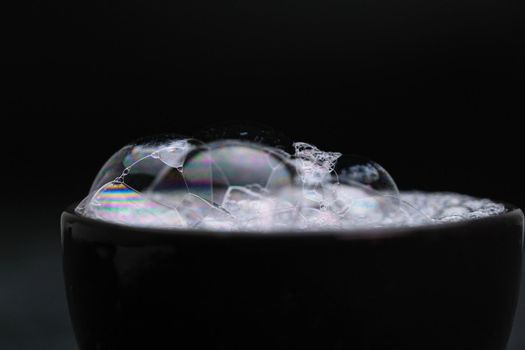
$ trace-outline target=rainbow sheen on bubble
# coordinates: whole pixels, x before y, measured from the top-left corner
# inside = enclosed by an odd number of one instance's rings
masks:
[[[145,226],[149,225],[153,222],[159,226],[178,226],[183,224],[180,216],[175,209],[167,207],[161,204],[147,198],[122,183],[108,183],[96,192],[93,196],[89,197],[89,206],[85,207],[86,212],[98,218],[109,221],[125,224],[131,222],[135,225]]]
[[[217,142],[195,150],[189,154],[183,167],[183,174],[190,191],[213,203],[221,205],[224,200],[224,196],[230,186],[251,186],[256,185],[271,191],[286,186],[290,186],[294,180],[291,167],[286,165],[286,160],[278,153],[268,148],[261,147],[247,142],[230,141]]]

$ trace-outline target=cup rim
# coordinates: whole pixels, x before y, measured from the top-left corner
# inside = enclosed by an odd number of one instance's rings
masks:
[[[65,220],[72,220],[92,227],[96,227],[108,230],[117,231],[130,236],[129,232],[145,234],[149,237],[155,236],[160,237],[204,237],[225,239],[230,238],[274,239],[285,238],[333,238],[349,240],[362,240],[413,235],[429,234],[444,231],[464,228],[468,226],[472,227],[509,222],[515,222],[523,228],[525,219],[524,214],[521,209],[511,204],[498,202],[505,205],[505,212],[495,215],[479,218],[468,219],[455,222],[445,222],[412,226],[383,227],[375,228],[359,228],[344,230],[287,230],[265,231],[220,231],[178,228],[135,226],[100,220],[80,215],[74,211],[78,203],[70,204],[62,214],[62,227]]]

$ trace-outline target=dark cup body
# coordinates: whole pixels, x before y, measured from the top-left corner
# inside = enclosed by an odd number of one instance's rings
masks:
[[[283,349],[422,350],[504,350],[509,336],[519,292],[523,236],[523,213],[515,209],[498,216],[459,223],[400,229],[384,229],[372,231],[264,234],[260,233],[217,233],[133,228],[87,219],[68,211],[62,215],[62,238],[65,277],[70,313],[80,350],[163,349],[279,350]]]

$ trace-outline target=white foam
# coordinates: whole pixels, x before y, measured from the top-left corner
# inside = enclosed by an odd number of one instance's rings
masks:
[[[411,204],[427,216],[431,218],[435,223],[459,221],[465,220],[482,218],[500,214],[505,212],[506,208],[503,204],[494,202],[488,199],[481,199],[466,195],[447,192],[441,192],[429,193],[413,191],[401,193],[401,199]]]
[[[187,196],[180,202],[184,209],[180,212],[172,208],[171,214],[166,210],[153,213],[151,207],[146,211],[139,207],[120,215],[102,216],[90,207],[85,208],[81,213],[86,216],[126,225],[171,228],[187,228],[217,231],[259,231],[270,232],[288,230],[349,230],[359,228],[406,227],[476,219],[501,214],[506,210],[504,205],[485,199],[480,199],[465,195],[452,193],[401,192],[399,202],[392,198],[374,197],[355,197],[354,204],[339,211],[320,209],[310,206],[294,206],[289,201],[274,197],[267,197],[247,192],[243,189],[233,189],[225,199],[224,207],[227,213],[194,196]]]

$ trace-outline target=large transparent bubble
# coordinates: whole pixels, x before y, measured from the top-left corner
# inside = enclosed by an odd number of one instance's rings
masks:
[[[426,222],[430,220],[417,209],[401,200],[397,187],[388,172],[375,162],[359,157],[344,156],[337,152],[326,152],[306,143],[294,143],[291,155],[282,149],[245,140],[217,140],[207,143],[193,139],[174,135],[142,141],[124,147],[107,161],[94,182],[90,193],[77,208],[77,213],[98,219],[129,225],[220,230],[255,230],[260,231],[349,229],[362,226],[374,227],[406,222]]]

